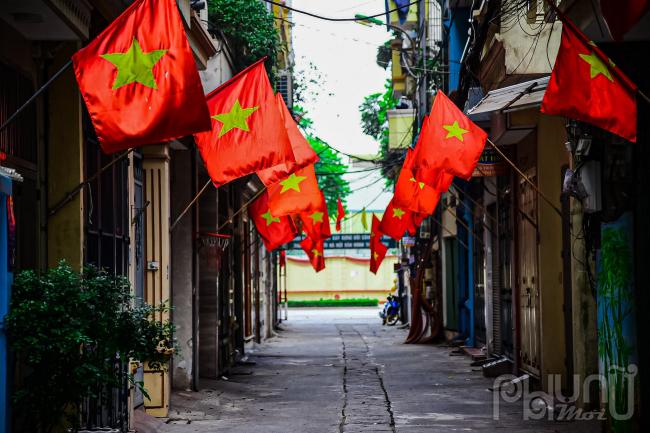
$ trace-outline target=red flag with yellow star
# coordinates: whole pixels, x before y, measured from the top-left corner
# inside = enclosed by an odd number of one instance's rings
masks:
[[[636,85],[630,81],[596,45],[592,42],[566,17],[560,16],[563,23],[561,42],[555,64],[542,102],[541,111],[547,114],[564,116],[591,124],[620,136],[631,142],[636,142],[637,132],[637,120]]]
[[[127,148],[156,143],[210,129],[210,121],[202,87],[193,55],[185,34],[183,23],[175,0],[136,0],[94,40],[75,54],[72,59],[76,78],[102,149],[109,154]]]
[[[240,177],[265,169],[283,164],[293,164],[295,160],[285,123],[271,87],[262,59],[250,66],[210,93],[206,97],[212,121],[212,131],[195,134],[195,139],[208,172],[215,185],[220,186]]]
[[[430,186],[416,177],[417,175],[409,168],[403,167],[395,187],[393,202],[395,206],[415,212],[427,214],[433,214],[440,197],[440,193]]]
[[[415,153],[413,149],[408,149],[403,166],[411,171],[418,182],[422,182],[439,192],[446,192],[453,181],[454,176],[440,169],[433,168],[429,168],[425,166],[417,166],[414,160],[415,156]],[[426,114],[423,121],[422,129],[415,147],[417,148],[422,139],[429,137],[428,132],[424,132],[425,129],[429,127],[428,117]]]
[[[345,215],[345,209],[342,202],[341,198],[339,197],[337,201],[337,208],[336,227],[336,231],[340,231],[341,229],[341,221],[344,219]]]
[[[307,255],[312,266],[316,272],[319,272],[325,268],[324,247],[324,240],[313,240],[307,237],[301,241],[300,245]]]
[[[309,212],[319,209],[321,204],[321,194],[316,177],[314,165],[310,165],[293,173],[281,181],[268,187],[269,195],[269,205],[273,214],[279,216]]]
[[[601,0],[600,3],[602,13],[607,25],[614,40],[618,41],[622,41],[625,34],[633,28],[650,9],[650,0]]]
[[[318,208],[308,212],[303,212],[299,214],[299,217],[302,222],[302,229],[307,236],[316,240],[331,238],[331,229],[328,214],[327,206],[324,195],[321,192],[321,204]]]
[[[386,245],[381,242],[381,238],[382,234],[379,228],[380,224],[380,220],[373,214],[370,245],[370,271],[375,274],[377,273],[378,269],[386,255],[388,249]]]
[[[398,241],[401,239],[411,224],[411,212],[406,209],[394,206],[393,200],[391,200],[386,209],[382,218],[379,228],[380,231],[385,234]]]
[[[281,94],[277,92],[276,97],[276,102],[281,113],[288,136],[291,143],[293,153],[295,160],[294,162],[286,162],[258,172],[257,174],[261,181],[267,186],[271,185],[285,178],[295,171],[308,165],[316,163],[319,159],[316,153],[299,130],[288,109]]]
[[[409,225],[407,228],[407,230],[410,236],[415,236],[417,232],[417,230],[423,221],[427,216],[426,214],[417,213],[415,212],[411,212],[410,215],[411,216]]]
[[[440,171],[465,179],[470,179],[485,145],[487,134],[470,120],[442,91],[438,91],[428,120],[421,132],[419,141],[414,150],[413,161],[413,168],[430,170],[434,173]]]
[[[271,214],[268,204],[268,193],[265,191],[255,200],[248,206],[248,212],[254,223],[259,234],[262,239],[265,246],[269,252],[294,239],[297,233],[293,220],[289,216],[277,217]]]

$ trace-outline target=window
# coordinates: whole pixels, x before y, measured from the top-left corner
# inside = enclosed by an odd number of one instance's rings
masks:
[[[126,275],[128,271],[129,224],[128,217],[128,159],[124,158],[107,169],[85,188],[85,262],[104,268],[113,274]],[[85,113],[84,118],[85,157],[85,179],[90,177],[121,154],[111,155],[105,155],[101,150],[89,117]]]

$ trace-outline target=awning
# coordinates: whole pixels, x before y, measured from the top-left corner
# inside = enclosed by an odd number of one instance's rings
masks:
[[[540,106],[550,77],[548,76],[491,91],[477,104],[468,110],[467,114],[471,118],[480,114],[498,111],[505,112],[518,110]]]

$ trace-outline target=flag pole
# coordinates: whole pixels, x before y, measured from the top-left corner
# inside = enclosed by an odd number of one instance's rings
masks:
[[[450,214],[456,219],[457,223],[459,223],[467,230],[468,234],[472,236],[481,246],[484,246],[484,243],[470,227],[449,208],[446,208],[445,211],[446,211]]]
[[[127,150],[120,155],[116,158],[102,167],[89,178],[84,180],[68,193],[64,196],[65,197],[61,200],[48,211],[48,217],[52,217],[54,215],[62,208],[68,203],[88,184],[94,180],[99,176],[105,171],[126,157],[130,153],[135,149],[132,148]]]
[[[173,230],[183,217],[187,213],[191,207],[200,197],[204,193],[208,186],[212,183],[212,179],[208,179],[208,180],[202,188],[194,197],[178,216],[171,225],[169,231],[172,232]]]
[[[263,188],[254,195],[242,206],[231,216],[221,225],[218,227],[217,232],[218,233],[227,225],[232,223],[233,222],[233,218],[239,214],[245,209],[256,199],[263,193],[266,191],[267,187],[265,185]]]
[[[431,215],[432,220],[437,224],[444,230],[449,234],[453,236],[456,236],[457,234],[452,232],[446,227],[433,215]],[[456,237],[456,241],[462,245],[466,250],[470,250],[467,244]]]
[[[559,208],[555,206],[547,196],[540,191],[536,184],[531,181],[529,177],[524,174],[500,149],[499,147],[488,138],[487,137],[487,142],[491,145],[493,149],[497,151],[502,158],[535,190],[537,194],[553,208],[561,218],[562,217],[562,213]]]
[[[0,127],[0,133],[6,129],[19,115],[41,95],[44,91],[48,89],[50,85],[72,65],[72,60],[70,60],[60,69],[30,97],[27,101],[6,120]]]

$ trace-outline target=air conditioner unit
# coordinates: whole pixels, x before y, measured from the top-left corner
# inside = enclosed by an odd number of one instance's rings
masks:
[[[277,92],[281,94],[286,105],[291,109],[293,105],[292,79],[290,72],[286,71],[282,71],[278,73],[276,80],[276,88]]]

